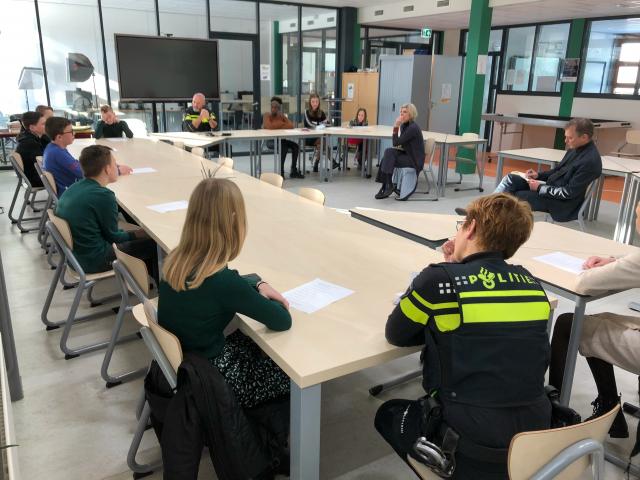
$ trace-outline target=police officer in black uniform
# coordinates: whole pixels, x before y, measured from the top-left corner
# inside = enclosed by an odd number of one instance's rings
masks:
[[[183,118],[183,122],[182,127],[183,131],[196,132],[208,132],[216,129],[217,125],[216,117],[213,113],[208,111],[205,107],[206,101],[204,94],[200,93],[193,94],[192,102],[192,106],[187,109]]]
[[[551,406],[544,392],[544,376],[550,357],[548,337],[546,329],[550,308],[545,292],[529,272],[522,267],[505,263],[529,237],[533,226],[533,216],[529,205],[508,194],[494,194],[474,200],[466,209],[466,219],[459,222],[456,237],[443,245],[446,262],[428,266],[413,281],[387,320],[386,337],[391,344],[402,346],[423,345],[423,387],[428,395],[416,401],[394,400],[385,402],[378,410],[375,421],[376,429],[406,462],[407,455],[435,469],[443,478],[466,479],[507,479],[507,454],[511,437],[520,432],[550,428]]]

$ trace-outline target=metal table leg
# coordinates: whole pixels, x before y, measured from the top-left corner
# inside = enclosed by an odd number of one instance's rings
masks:
[[[575,302],[574,315],[566,359],[560,398],[560,404],[565,406],[569,405],[578,351],[583,324],[586,304],[585,298],[580,296],[575,296]]]
[[[624,218],[626,210],[627,200],[627,196],[629,195],[629,191],[631,180],[631,174],[627,173],[625,177],[620,206],[619,208],[617,220],[613,238],[616,241],[620,241],[620,234],[623,227],[624,222]]]
[[[320,452],[320,426],[321,404],[321,384],[301,389],[295,382],[291,381],[291,415],[290,438],[290,479],[295,480],[319,480]]]
[[[497,188],[500,183],[502,179],[503,174],[502,173],[503,170],[504,156],[501,152],[498,155],[498,162],[496,168],[496,172],[495,187]]]

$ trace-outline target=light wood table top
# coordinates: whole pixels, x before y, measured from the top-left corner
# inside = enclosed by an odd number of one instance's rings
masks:
[[[243,273],[258,273],[280,291],[285,291],[317,278],[354,290],[354,294],[313,314],[292,310],[293,328],[286,332],[272,332],[261,324],[247,318],[242,318],[240,327],[302,388],[310,386],[403,356],[418,349],[397,348],[387,343],[384,334],[385,324],[396,294],[408,285],[410,272],[442,259],[441,254],[393,234],[361,222],[244,174],[224,168],[222,173],[233,175],[232,179],[242,190],[246,203],[249,229],[246,242],[241,255],[229,265]],[[149,205],[187,199],[201,179],[201,158],[162,143],[134,140],[116,145],[118,160],[132,167],[153,166],[159,173],[124,176],[110,186],[121,204],[152,236],[166,252],[177,246],[186,212],[182,210],[162,214],[148,209]],[[181,166],[182,176],[175,174],[177,165]]]
[[[621,166],[626,168],[630,171],[635,173],[640,171],[640,159],[629,158],[613,156],[602,157],[607,158]]]
[[[498,154],[505,157],[520,159],[526,159],[532,161],[542,161],[556,163],[560,163],[567,151],[562,150],[540,147],[536,148],[532,148],[509,150],[499,151]]]

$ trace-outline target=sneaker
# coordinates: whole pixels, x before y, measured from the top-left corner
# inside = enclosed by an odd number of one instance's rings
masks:
[[[620,397],[618,397],[614,400],[605,400],[598,396],[591,404],[593,407],[593,414],[584,421],[592,420],[601,416],[607,413],[616,406],[620,404]],[[629,438],[628,426],[622,410],[620,410],[616,416],[609,430],[609,436],[612,438]]]
[[[290,178],[295,179],[303,179],[305,178],[304,174],[297,170],[291,171]]]

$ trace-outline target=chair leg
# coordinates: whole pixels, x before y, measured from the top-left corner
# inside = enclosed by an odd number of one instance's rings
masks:
[[[18,177],[18,183],[16,187],[8,213],[8,216],[13,224],[17,223],[17,218],[13,217],[13,212],[17,199],[19,192],[21,188],[22,184],[20,177]]]
[[[25,192],[22,207],[16,223],[21,233],[25,233],[37,230],[39,229],[39,225],[27,228],[22,225],[23,222],[41,220],[42,215],[37,216],[33,217],[26,217],[25,219],[26,208],[29,203],[29,198],[32,193],[32,189],[28,187]]]
[[[57,285],[63,275],[64,271],[65,260],[63,256],[61,256],[56,267],[54,275],[52,278],[49,290],[47,294],[41,315],[41,320],[45,325],[47,330],[57,329],[63,322],[53,322],[48,318],[48,314]]]
[[[134,434],[127,456],[127,465],[134,474],[150,475],[153,471],[162,467],[161,461],[150,464],[139,464],[136,460],[137,453],[141,443],[142,438],[150,419],[151,412],[149,404],[145,402],[145,404],[137,424]],[[140,478],[140,476],[136,476],[135,478]]]
[[[122,297],[119,309],[114,325],[111,337],[107,347],[101,368],[101,375],[106,383],[106,388],[110,388],[119,385],[128,380],[142,375],[146,372],[147,368],[141,368],[116,375],[112,375],[108,373],[109,366],[116,344],[121,343],[123,339],[119,338],[121,329],[124,319],[125,313],[131,311],[131,308],[128,304],[128,295]],[[137,333],[126,337],[131,337],[140,338]]]
[[[144,388],[143,388],[141,392],[141,395],[136,406],[136,420],[140,420],[141,417],[145,406],[146,404],[146,394]],[[146,369],[149,370],[150,366]]]
[[[374,386],[369,389],[370,396],[377,396],[383,391],[393,388],[408,381],[421,376],[423,370],[419,369],[414,371]]]

